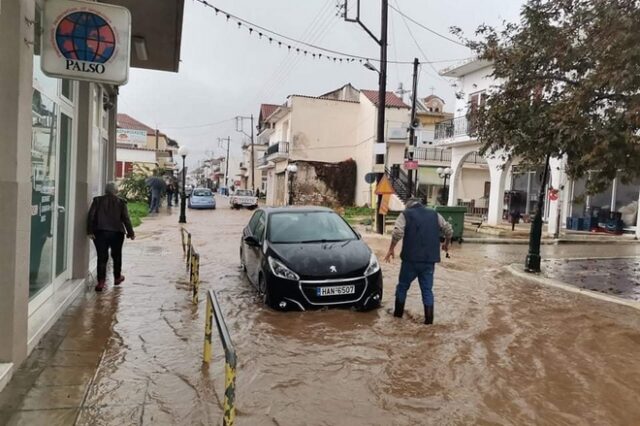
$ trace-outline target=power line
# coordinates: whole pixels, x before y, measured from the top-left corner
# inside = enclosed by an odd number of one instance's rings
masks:
[[[403,21],[408,32],[413,41],[425,60],[424,64],[425,63],[429,65],[434,71],[436,76],[442,80],[446,81],[439,73],[433,65],[429,60],[426,54],[418,42],[413,33],[407,22],[406,16],[403,14],[401,14]],[[394,0],[396,4],[399,8],[398,0]],[[392,9],[393,7],[391,4],[390,6]],[[400,10],[395,8],[394,8],[394,10]]]
[[[458,41],[442,34],[426,26],[415,20],[411,17],[405,14],[400,10],[398,5],[398,9],[392,5],[388,6],[403,17],[409,20],[413,23],[431,33],[441,38],[461,46],[469,48],[465,44]]]
[[[260,38],[265,37],[272,45],[275,41],[279,47],[285,47],[290,51],[294,50],[297,54],[302,53],[307,57],[309,53],[315,59],[323,59],[325,58],[334,62],[351,62],[358,61],[362,63],[365,61],[379,62],[380,58],[373,58],[344,52],[327,48],[293,38],[280,33],[239,17],[211,4],[206,0],[194,0],[204,6],[214,10],[216,14],[222,13],[226,17],[227,21],[232,20],[236,22],[240,29],[244,24],[251,35],[255,31]],[[388,61],[388,63],[407,64],[413,64],[413,61]],[[454,60],[448,60],[434,61],[430,63],[455,62],[460,60],[459,58]],[[325,53],[317,53],[305,49],[305,47],[317,50]],[[293,45],[287,43],[295,43]]]
[[[218,125],[234,120],[236,118],[231,118],[223,120],[216,122],[197,125],[183,126],[159,126],[165,129],[177,130],[186,129],[199,128],[210,127]]]

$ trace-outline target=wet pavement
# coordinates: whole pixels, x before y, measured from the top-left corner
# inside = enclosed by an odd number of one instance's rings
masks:
[[[366,313],[344,310],[280,313],[263,307],[238,267],[239,234],[252,213],[228,210],[221,199],[217,211],[188,211],[188,226],[201,257],[202,290],[215,288],[238,354],[237,415],[238,425],[367,425],[540,424],[638,425],[640,420],[640,316],[639,310],[521,281],[502,270],[504,265],[523,261],[527,247],[500,245],[457,245],[436,272],[436,324],[424,327],[417,284],[410,290],[405,319],[399,320],[390,315],[399,263],[384,266],[385,294],[382,309]],[[222,424],[223,356],[220,342],[214,339],[214,360],[210,368],[203,367],[204,301],[197,308],[191,303],[181,249],[177,213],[144,219],[135,242],[126,242],[123,287],[96,296],[89,288],[55,325],[0,396],[0,424],[23,425],[189,425]],[[544,257],[571,258],[595,256],[640,256],[638,245],[610,246],[543,246]],[[367,237],[380,258],[386,248],[387,240]]]
[[[572,285],[578,288],[594,291],[640,302],[640,257],[632,257],[629,258],[591,259],[587,258],[564,260],[550,260],[543,263],[543,271],[546,276]]]

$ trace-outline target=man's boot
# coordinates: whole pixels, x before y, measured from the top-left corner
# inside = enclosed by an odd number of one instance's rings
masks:
[[[425,319],[424,324],[433,324],[434,312],[434,307],[433,305],[429,306],[428,305],[424,305]]]
[[[402,318],[404,310],[405,303],[403,302],[399,302],[397,299],[395,303],[394,317]]]
[[[98,292],[102,292],[104,289],[106,285],[106,284],[105,280],[98,280],[98,282],[95,288],[95,291]]]
[[[114,284],[115,286],[119,286],[121,283],[125,281],[125,277],[122,275],[118,276],[120,277],[114,277]]]

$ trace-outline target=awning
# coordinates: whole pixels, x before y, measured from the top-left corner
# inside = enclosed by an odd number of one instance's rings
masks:
[[[184,0],[109,0],[100,2],[126,7],[131,13],[132,19],[131,66],[137,68],[150,69],[163,71],[178,72],[180,59],[181,38],[183,19]]]

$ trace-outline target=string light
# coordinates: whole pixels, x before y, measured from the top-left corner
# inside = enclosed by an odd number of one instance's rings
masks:
[[[286,46],[289,52],[294,48],[298,55],[301,51],[307,58],[309,53],[315,59],[321,59],[324,57],[330,61],[344,63],[352,63],[357,61],[361,64],[366,61],[375,62],[379,62],[380,58],[372,58],[333,50],[298,40],[257,25],[214,6],[206,0],[194,0],[206,7],[213,9],[217,16],[220,12],[226,17],[226,21],[232,20],[236,22],[238,29],[244,25],[248,29],[249,35],[253,35],[254,29],[261,40],[263,36],[268,37],[269,45],[276,41],[279,47]],[[311,48],[324,53],[310,51],[294,45],[285,43],[283,40],[294,42],[304,47]],[[422,62],[430,64],[436,63],[455,62],[460,61],[465,59],[455,59],[449,60]],[[403,64],[413,64],[413,61],[388,61],[388,63]]]

